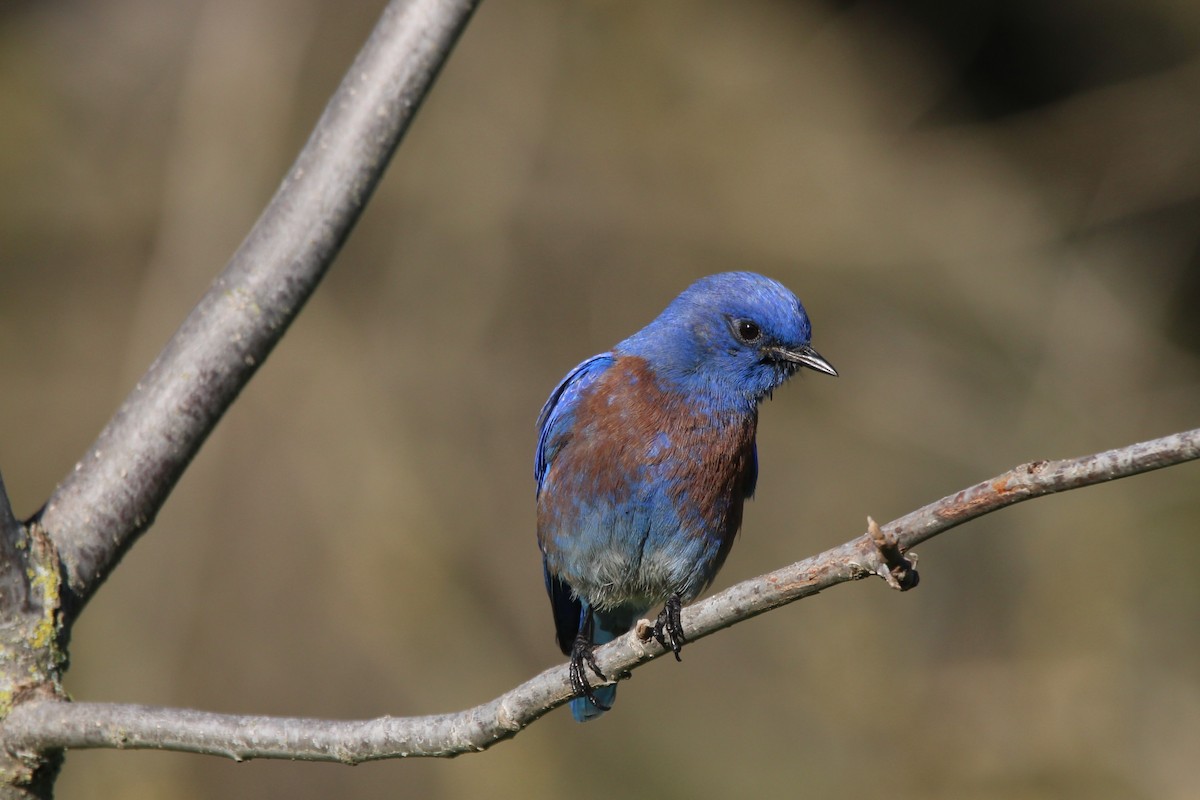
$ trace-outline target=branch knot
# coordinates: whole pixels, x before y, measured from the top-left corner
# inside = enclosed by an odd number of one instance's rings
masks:
[[[917,586],[919,582],[919,576],[916,567],[918,557],[916,553],[904,554],[895,536],[891,533],[885,533],[874,519],[868,515],[868,534],[883,560],[881,567],[876,573],[886,581],[891,588],[901,591],[906,591]]]

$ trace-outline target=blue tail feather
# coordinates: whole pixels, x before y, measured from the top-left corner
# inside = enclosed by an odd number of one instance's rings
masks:
[[[573,718],[578,722],[586,722],[604,714],[605,712],[591,703],[587,698],[579,697],[570,701],[570,708]],[[615,700],[617,686],[613,684],[593,688],[593,693],[597,700],[604,705],[611,707]]]

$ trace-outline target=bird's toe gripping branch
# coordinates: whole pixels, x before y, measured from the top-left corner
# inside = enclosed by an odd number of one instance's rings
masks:
[[[663,647],[672,651],[677,661],[681,661],[680,651],[686,640],[681,622],[681,614],[682,602],[679,594],[675,593],[668,598],[653,627],[652,634],[656,641]]]
[[[884,533],[876,521],[868,515],[868,533],[882,557],[883,563],[876,573],[886,581],[891,587],[900,591],[906,591],[917,586],[919,582],[919,575],[916,569],[917,553],[903,553],[894,537]]]
[[[581,635],[576,637],[573,643],[570,661],[569,676],[571,686],[576,695],[584,697],[597,709],[601,711],[610,711],[610,706],[599,701],[587,677],[588,667],[602,681],[608,680],[598,666],[594,652],[595,646],[587,636]]]

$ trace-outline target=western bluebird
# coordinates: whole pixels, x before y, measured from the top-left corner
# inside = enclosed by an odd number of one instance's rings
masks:
[[[570,702],[574,719],[583,722],[608,710],[615,698],[616,685],[590,686],[585,668],[606,680],[594,661],[593,649],[628,631],[647,610],[665,603],[654,627],[654,636],[677,657],[685,638],[678,618],[681,605],[692,601],[708,586],[724,562],[741,522],[744,499],[753,495],[758,469],[755,439],[758,404],[804,366],[836,377],[836,370],[810,346],[810,323],[800,301],[780,283],[749,271],[706,276],[686,289],[652,323],[614,347],[579,364],[557,385],[540,412],[535,463],[538,538],[560,649],[571,658],[571,683],[579,696]]]

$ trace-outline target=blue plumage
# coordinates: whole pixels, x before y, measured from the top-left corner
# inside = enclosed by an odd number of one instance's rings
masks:
[[[723,563],[741,523],[743,501],[753,493],[758,469],[755,442],[758,404],[803,366],[836,376],[834,369],[811,348],[809,319],[796,297],[778,282],[750,272],[732,272],[702,278],[677,297],[653,322],[609,351],[575,367],[553,391],[539,415],[535,472],[538,488],[538,538],[560,648],[572,657],[572,681],[581,696],[570,702],[575,718],[582,721],[601,714],[615,699],[615,684],[591,688],[586,676],[593,648],[622,634],[653,607],[666,603],[655,632],[677,655],[684,636],[678,624],[678,605],[694,600],[710,583]]]

